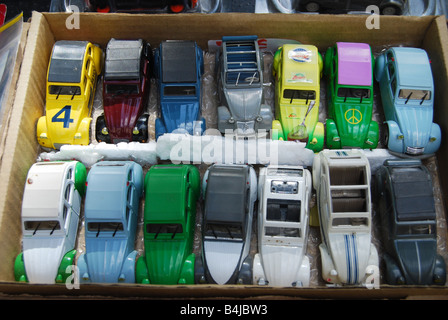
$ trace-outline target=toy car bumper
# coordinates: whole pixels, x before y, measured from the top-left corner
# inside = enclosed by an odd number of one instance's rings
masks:
[[[233,118],[229,111],[227,107],[222,106],[218,108],[218,128],[221,133],[226,134],[241,136],[248,136],[253,135],[261,131],[268,132],[271,128],[273,120],[273,115],[269,106],[262,106],[259,114],[255,119],[244,121],[240,121]]]
[[[89,145],[90,141],[90,123],[93,118],[85,118],[81,121],[79,126],[77,130],[72,135],[60,136],[53,135],[47,126],[47,119],[45,115],[39,118],[37,125],[37,139],[39,144],[44,148],[57,149],[64,145]]]

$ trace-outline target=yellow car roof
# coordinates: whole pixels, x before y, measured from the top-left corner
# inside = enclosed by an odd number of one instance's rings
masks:
[[[287,87],[291,86],[312,87],[319,86],[320,80],[319,54],[316,47],[312,45],[292,44],[287,44],[283,46],[282,79],[283,86]]]

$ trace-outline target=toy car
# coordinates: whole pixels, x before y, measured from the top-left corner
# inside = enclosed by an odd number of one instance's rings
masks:
[[[193,41],[182,41],[172,40],[170,41],[163,41],[155,51],[154,55],[155,65],[155,71],[158,83],[158,92],[160,107],[161,117],[156,119],[155,124],[155,131],[156,139],[164,133],[187,133],[191,135],[201,135],[205,130],[206,125],[205,119],[201,117],[201,87],[202,75],[204,71],[203,53],[199,46]]]
[[[150,168],[145,178],[144,240],[145,253],[137,260],[136,271],[136,283],[167,284],[194,284],[194,275],[195,255],[193,251],[194,232],[196,223],[196,204],[200,194],[200,175],[198,169],[192,165],[172,165],[155,165]]]
[[[63,144],[88,145],[90,141],[90,132],[91,114],[98,76],[102,71],[103,52],[99,47],[87,41],[63,41],[55,42],[49,64],[47,78],[46,106],[45,108],[46,114],[38,119],[37,128],[37,140],[42,147],[52,149],[59,149]]]
[[[341,0],[300,0],[300,10],[304,12],[311,12],[334,13],[347,13],[351,11],[360,11],[365,12],[368,6],[373,5],[377,6],[380,10],[381,14],[386,15],[401,15],[404,9],[405,4],[405,0],[357,0],[353,1]]]
[[[258,188],[258,253],[254,256],[253,277],[253,284],[266,284],[270,286],[290,286],[305,287],[309,286],[310,276],[310,261],[306,254],[309,225],[309,207],[312,189],[312,180],[310,172],[302,167],[290,166],[283,166],[279,167],[271,165],[260,169]]]
[[[21,217],[23,234],[22,239],[22,251],[15,260],[14,269],[15,280],[20,282],[41,283],[65,283],[72,273],[72,268],[76,252],[75,243],[77,236],[82,197],[85,193],[86,167],[80,162],[76,161],[42,162],[36,163],[30,168],[26,178],[25,187],[23,196]]]
[[[134,1],[122,0],[90,0],[88,8],[90,11],[107,12],[122,12],[131,13],[135,12],[152,13],[164,12],[179,13],[192,10],[197,9],[199,2],[198,0],[138,0]]]
[[[249,254],[251,240],[254,203],[257,197],[257,183],[255,171],[250,165],[219,165],[215,164],[208,168],[203,177],[203,193],[205,197],[202,224],[202,248],[201,259],[198,257],[195,269],[196,277],[196,283],[237,284],[252,284],[252,259]]]
[[[428,169],[418,160],[399,159],[401,160],[386,160],[376,173],[374,187],[378,201],[378,209],[381,219],[382,238],[385,250],[383,257],[385,264],[385,278],[387,283],[393,285],[445,285],[446,277],[446,267],[444,259],[437,252],[437,223],[432,180]]]
[[[441,143],[441,130],[438,124],[433,122],[434,93],[433,78],[429,59],[425,50],[419,48],[399,47],[394,47],[389,49],[376,58],[375,77],[379,84],[383,108],[386,121],[384,143],[390,151],[400,154],[405,154],[413,156],[434,154],[439,148]]]
[[[379,268],[379,261],[377,249],[372,243],[371,231],[372,227],[370,182],[371,176],[369,161],[363,152],[357,149],[337,150],[331,150],[325,149],[314,157],[313,168],[313,184],[316,191],[322,242],[319,246],[322,264],[322,277],[324,281],[337,285],[368,285],[367,281]]]
[[[95,131],[96,135],[96,140],[100,142],[104,141],[108,143],[128,142],[132,141],[143,142],[147,142],[148,138],[148,114],[146,110],[149,95],[150,83],[150,66],[152,53],[150,45],[141,40],[121,40],[111,39],[107,44],[103,86],[103,100],[104,114],[97,118]]]
[[[275,119],[272,123],[272,140],[281,140],[298,141],[306,143],[307,148],[317,152],[323,149],[324,141],[324,127],[323,123],[319,122],[320,88],[320,81],[323,65],[322,58],[316,47],[311,45],[291,44],[285,44],[275,53],[273,65],[273,72],[275,79]]]
[[[373,78],[374,58],[370,46],[363,43],[356,43],[338,42],[335,46],[328,48],[325,55],[324,73],[327,77],[328,117],[326,121],[326,147],[332,149],[353,148],[372,149],[377,148],[379,137],[379,127],[377,122],[372,120],[373,106]]]
[[[221,133],[239,136],[255,135],[260,128],[266,132],[270,130],[272,124],[273,116],[270,105],[263,104],[263,56],[259,49],[257,36],[237,36],[233,37],[222,37],[221,53],[217,54],[218,60],[218,72],[217,77],[220,105],[218,108],[218,128]]]
[[[95,164],[91,167],[87,179],[87,187],[84,207],[85,223],[85,250],[79,257],[77,261],[80,283],[115,283],[120,282],[135,283],[135,268],[137,253],[134,249],[140,200],[143,193],[143,171],[140,165],[131,161],[103,161]]]

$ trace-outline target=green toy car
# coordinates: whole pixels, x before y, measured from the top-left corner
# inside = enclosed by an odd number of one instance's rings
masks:
[[[324,72],[327,78],[328,116],[326,123],[326,146],[330,149],[352,148],[373,149],[377,148],[379,137],[379,127],[377,122],[372,120],[373,106],[373,76],[374,60],[370,46],[363,43],[354,43],[338,42],[335,46],[328,48],[325,55]]]
[[[136,271],[136,282],[140,283],[169,285],[174,284],[194,284],[194,275],[195,255],[193,251],[193,247],[196,213],[196,203],[200,195],[200,175],[198,169],[192,165],[156,165],[151,167],[145,177],[145,194],[144,227],[143,226],[145,253],[137,260]]]

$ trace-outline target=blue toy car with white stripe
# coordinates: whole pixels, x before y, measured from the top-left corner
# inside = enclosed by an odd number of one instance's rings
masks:
[[[92,166],[87,177],[87,188],[85,202],[85,250],[77,260],[77,264],[81,283],[115,283],[120,282],[135,283],[135,265],[137,252],[134,248],[139,210],[139,205],[143,192],[143,171],[140,165],[131,161],[103,161]]]
[[[412,156],[430,155],[436,152],[441,144],[441,130],[438,124],[433,122],[434,93],[434,83],[429,58],[425,50],[419,48],[399,47],[393,47],[384,52],[376,59],[375,78],[379,83],[386,124],[383,141],[389,150],[400,155],[406,154]]]

